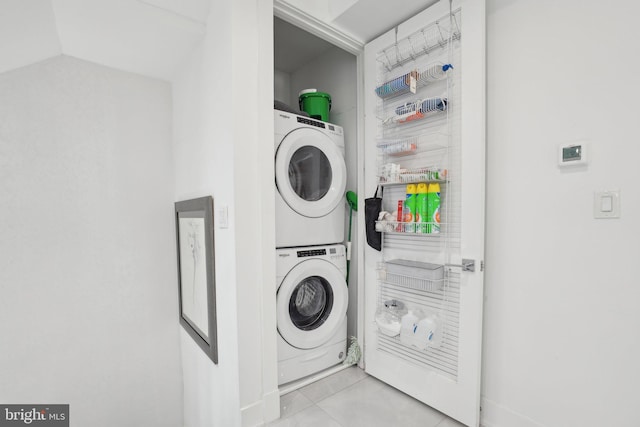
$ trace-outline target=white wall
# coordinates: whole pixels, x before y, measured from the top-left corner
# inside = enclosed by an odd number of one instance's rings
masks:
[[[345,138],[345,160],[347,167],[347,189],[356,192],[357,187],[357,79],[356,60],[355,56],[336,47],[328,50],[311,62],[291,73],[289,104],[298,109],[298,94],[302,89],[315,88],[319,91],[329,93],[332,99],[332,107],[328,117],[330,122],[343,126]],[[357,233],[358,228],[357,213],[354,211],[352,229],[352,258],[350,268],[349,289],[348,332],[349,336],[357,336],[357,260],[355,256],[358,250]],[[345,220],[345,242],[347,241],[349,209],[347,205]]]
[[[229,208],[230,225],[235,227],[233,214],[234,194],[232,185],[224,185],[232,182],[233,170],[233,151],[232,128],[224,123],[231,118],[231,112],[224,100],[231,100],[230,71],[224,67],[216,67],[213,57],[224,58],[230,56],[231,45],[222,42],[222,35],[230,31],[229,19],[221,19],[217,26],[210,28],[202,45],[191,56],[173,80],[174,134],[174,158],[176,175],[175,200],[183,200],[211,195],[214,199],[214,216],[220,207],[225,206]],[[235,245],[233,229],[221,229],[216,226],[214,230],[215,250],[215,273],[217,306],[217,338],[219,363],[215,366],[187,334],[181,329],[181,345],[184,376],[184,427],[225,425],[234,426],[240,425],[238,373],[238,339],[236,298]],[[229,7],[224,10],[217,9],[220,15],[230,14]]]
[[[613,8],[599,1],[566,1],[488,0],[488,111],[486,287],[484,338],[483,418],[487,427],[566,427],[605,426],[628,427],[640,425],[637,409],[639,376],[640,344],[638,337],[640,289],[635,265],[637,261],[640,209],[637,129],[640,61],[635,53],[640,32],[636,23],[640,7],[633,1],[618,2]],[[584,139],[591,146],[589,167],[573,171],[557,168],[557,144]],[[622,205],[622,218],[606,220],[593,218],[593,191],[620,189]]]
[[[72,424],[101,427],[150,425],[176,427],[182,420],[182,388],[178,346],[177,299],[174,244],[171,145],[171,91],[167,83],[107,68],[68,57],[59,57],[0,75],[0,222],[2,229],[0,244],[0,335],[3,339],[0,354],[0,401],[7,403],[69,403]]]
[[[279,416],[279,399],[277,387],[275,310],[265,309],[275,307],[275,260],[273,162],[264,162],[264,158],[273,158],[273,117],[258,111],[273,111],[273,82],[272,38],[258,35],[272,33],[272,3],[245,0],[215,4],[209,17],[207,34],[203,43],[190,57],[173,81],[174,109],[174,140],[176,179],[176,201],[212,194],[215,214],[223,206],[228,209],[229,228],[215,228],[216,276],[219,365],[212,364],[184,332],[181,342],[185,380],[185,427],[256,425]]]
[[[280,101],[284,102],[288,104],[291,98],[290,86],[290,82],[291,78],[290,74],[286,72],[278,70],[274,70],[274,99]],[[289,105],[293,108],[298,109],[297,101],[295,105]]]

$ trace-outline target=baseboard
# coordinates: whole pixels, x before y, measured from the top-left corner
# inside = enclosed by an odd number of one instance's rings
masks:
[[[280,416],[280,396],[279,389],[278,388],[264,395],[264,422],[270,422],[279,418]]]
[[[489,399],[482,397],[481,402],[481,418],[480,423],[481,427],[545,427],[544,425],[539,423],[524,415],[518,413]]]
[[[263,401],[257,401],[241,409],[241,423],[242,427],[251,427],[260,426],[264,425],[263,414],[262,407],[263,409]]]
[[[242,408],[241,409],[241,420],[242,427],[250,427],[261,426],[280,417],[280,397],[279,390],[276,389],[268,393],[263,396],[263,400],[255,402]]]

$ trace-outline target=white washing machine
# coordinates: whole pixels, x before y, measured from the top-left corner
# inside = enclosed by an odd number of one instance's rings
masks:
[[[345,247],[340,245],[305,247],[281,249],[276,249],[278,354],[278,384],[284,384],[318,372],[342,362],[346,356],[347,344],[347,321],[348,291],[345,279],[346,271],[346,260]]]
[[[275,127],[276,248],[329,244],[343,242],[346,207],[345,193],[347,176],[344,155],[345,151],[343,129],[339,126],[274,109]]]

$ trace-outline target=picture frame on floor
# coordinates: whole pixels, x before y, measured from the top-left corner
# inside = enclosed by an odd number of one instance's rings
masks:
[[[175,202],[175,222],[177,257],[179,308],[179,323],[211,360],[217,365],[218,361],[215,276],[213,197],[208,196],[199,198]]]

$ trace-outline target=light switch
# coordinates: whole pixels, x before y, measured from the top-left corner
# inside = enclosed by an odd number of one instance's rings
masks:
[[[594,192],[594,218],[620,218],[620,193],[617,189],[613,191]]]
[[[225,205],[221,205],[217,210],[217,214],[216,216],[219,230],[220,229],[226,229],[229,227],[228,218],[228,207]]]

